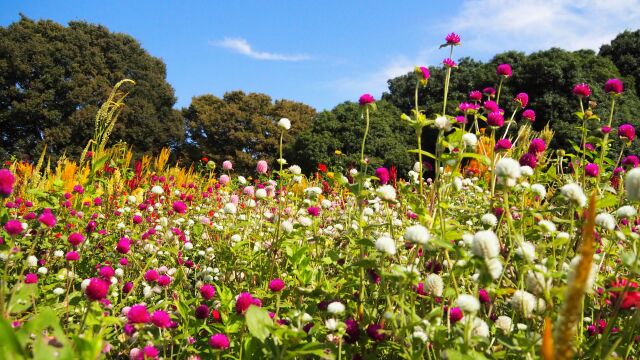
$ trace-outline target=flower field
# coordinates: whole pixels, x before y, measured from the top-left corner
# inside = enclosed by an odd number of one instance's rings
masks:
[[[13,359],[173,358],[178,359],[504,359],[639,358],[640,350],[639,234],[640,160],[625,150],[635,139],[635,127],[626,124],[612,130],[616,101],[624,96],[624,85],[616,78],[602,84],[575,84],[575,128],[583,140],[569,149],[549,149],[554,134],[551,125],[536,133],[530,125],[537,120],[525,92],[513,98],[500,98],[501,87],[513,73],[508,63],[497,66],[495,87],[469,91],[469,101],[460,103],[456,114],[445,114],[448,85],[457,65],[452,59],[461,37],[450,33],[442,46],[447,52],[442,114],[424,114],[418,101],[418,88],[430,85],[429,69],[417,66],[415,110],[396,120],[416,130],[415,168],[404,175],[386,167],[372,168],[366,156],[370,117],[376,116],[376,99],[367,93],[359,99],[363,132],[359,163],[346,168],[328,168],[320,163],[317,172],[307,175],[281,157],[274,165],[257,158],[254,173],[236,174],[232,158],[219,165],[205,159],[191,167],[169,162],[170,150],[136,159],[126,144],[108,145],[109,136],[128,95],[117,86],[96,117],[95,135],[79,159],[41,157],[37,163],[7,162],[0,171],[0,279],[0,358]],[[597,118],[589,95],[596,85],[608,93],[609,118]],[[423,149],[423,129],[436,129],[432,153]],[[288,119],[278,120],[280,142],[292,125]]]

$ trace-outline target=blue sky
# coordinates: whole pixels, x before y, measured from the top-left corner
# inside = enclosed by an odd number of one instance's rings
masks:
[[[84,1],[2,0],[0,4],[0,26],[5,26],[19,19],[20,12],[33,19],[51,19],[64,24],[72,20],[83,20],[104,25],[112,31],[130,34],[151,54],[162,59],[167,65],[167,78],[176,90],[177,107],[188,106],[192,96],[208,93],[221,96],[228,90],[268,93],[272,98],[302,101],[320,110],[330,108],[345,100],[356,100],[361,93],[370,92],[377,98],[386,88],[386,80],[410,70],[416,65],[437,65],[447,54],[437,48],[449,31],[461,34],[463,46],[457,48],[454,57],[467,56],[486,61],[495,53],[512,49],[530,52],[556,46],[572,50],[583,48],[597,49],[623,30],[640,28],[640,0],[518,0],[406,1],[196,1],[140,0]]]

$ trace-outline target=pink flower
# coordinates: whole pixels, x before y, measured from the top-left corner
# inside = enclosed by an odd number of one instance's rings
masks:
[[[245,313],[248,308],[252,305],[256,305],[254,299],[251,294],[247,292],[243,292],[237,297],[236,302],[235,308],[237,313],[241,314]]]
[[[172,205],[173,210],[177,213],[183,214],[186,213],[187,207],[185,203],[181,201],[174,201]]]
[[[496,142],[494,149],[496,151],[504,150],[508,150],[511,149],[512,145],[511,141],[510,140],[505,138],[506,139],[501,139]]]
[[[526,107],[528,103],[529,99],[528,94],[527,94],[523,92],[518,94],[515,96],[514,101],[520,104],[522,108]]]
[[[520,165],[523,166],[528,166],[535,169],[537,165],[537,158],[535,154],[530,152],[523,154],[519,160]]]
[[[250,197],[254,196],[255,190],[254,186],[247,186],[243,188],[243,194],[248,196]]]
[[[488,96],[491,97],[495,96],[496,92],[496,90],[492,87],[487,87],[483,89],[483,93]]]
[[[13,174],[7,169],[0,169],[0,197],[6,197],[11,195],[14,189],[15,178]]]
[[[160,328],[166,328],[170,326],[171,324],[171,320],[169,315],[167,312],[160,310],[156,310],[151,316],[151,322],[156,326]]]
[[[134,286],[133,282],[128,282],[124,284],[122,292],[126,294],[130,293]]]
[[[573,94],[579,97],[589,97],[591,93],[591,90],[588,84],[584,83],[580,83],[575,85],[572,90]]]
[[[195,317],[198,319],[206,319],[209,315],[209,308],[207,305],[203,304],[200,304],[195,310]]]
[[[149,270],[145,273],[144,277],[147,282],[154,282],[158,280],[159,276],[158,272],[156,270],[152,269],[150,270]]]
[[[546,149],[546,144],[544,140],[539,138],[535,138],[531,140],[528,152],[536,154],[539,153],[544,152]]]
[[[87,297],[91,300],[98,301],[105,299],[107,295],[109,288],[109,283],[103,279],[97,278],[92,278],[89,283],[85,289],[85,293]]]
[[[75,232],[73,233],[71,233],[68,237],[68,241],[72,246],[76,247],[81,244],[84,240],[84,238],[82,234]]]
[[[459,45],[461,40],[460,36],[457,34],[452,32],[445,37],[446,43],[448,45]]]
[[[205,284],[200,287],[199,291],[202,296],[205,300],[209,300],[214,297],[215,293],[215,288],[213,285],[209,284]]]
[[[389,171],[384,167],[380,167],[375,170],[375,175],[383,185],[388,183],[390,178]]]
[[[158,279],[158,285],[162,286],[163,287],[168,286],[171,282],[172,281],[170,277],[167,275],[161,275]]]
[[[223,169],[223,170],[228,171],[233,169],[233,165],[232,165],[231,161],[227,160],[224,160],[222,165]]]
[[[478,293],[478,297],[480,302],[486,304],[491,303],[491,299],[488,292],[484,289],[479,289]]]
[[[127,254],[130,250],[131,244],[129,239],[124,237],[118,241],[116,248],[117,251],[122,254]]]
[[[214,348],[215,349],[224,350],[230,347],[230,342],[227,336],[223,334],[219,333],[216,334],[215,334],[210,337],[209,342],[210,346]]]
[[[622,81],[616,78],[612,78],[614,79],[610,79],[605,83],[604,87],[604,91],[607,93],[612,94],[619,94],[623,92],[623,85]]]
[[[37,274],[31,273],[29,273],[25,275],[25,277],[24,282],[27,284],[34,284],[38,282],[38,278]]]
[[[312,206],[307,208],[307,213],[312,216],[315,217],[319,216],[320,209],[318,207]]]
[[[534,110],[530,109],[526,109],[522,114],[522,119],[532,122],[532,123],[535,122],[535,114]]]
[[[375,324],[369,324],[366,330],[367,335],[373,340],[377,342],[383,341],[385,338],[384,330],[382,325],[373,323]]]
[[[128,321],[131,323],[138,323],[142,324],[150,322],[151,318],[145,305],[138,304],[131,307],[127,314]]]
[[[497,66],[496,72],[498,76],[501,76],[508,77],[512,76],[512,69],[510,65],[508,64],[501,64]]]
[[[453,323],[453,324],[459,321],[463,318],[463,314],[461,309],[457,307],[454,307],[448,310],[450,322]]]
[[[606,126],[602,126],[601,129],[600,129],[603,134],[607,134],[611,132],[612,128],[611,127],[604,125]]]
[[[56,225],[57,221],[56,218],[49,208],[45,208],[42,213],[38,219],[39,222],[50,228]]]
[[[4,226],[5,231],[11,236],[15,236],[18,235],[23,232],[23,230],[22,223],[18,220],[9,220]]]
[[[375,102],[375,98],[370,94],[367,93],[360,96],[359,100],[359,104],[362,106],[364,106]]]
[[[419,66],[421,67],[416,67],[416,72],[420,75],[422,76],[421,82],[422,81],[426,83],[426,81],[431,77],[430,72],[428,68],[423,66]]]
[[[158,350],[153,346],[149,345],[151,346],[145,346],[143,350],[138,356],[139,357],[135,360],[157,359],[159,354],[159,350]]]
[[[79,260],[79,255],[77,251],[71,251],[67,253],[66,252],[65,259],[68,261],[75,261]]]
[[[472,101],[480,101],[482,98],[482,94],[481,92],[477,90],[474,90],[469,93],[469,99]]]
[[[458,108],[461,112],[466,113],[473,113],[478,110],[480,106],[477,104],[470,103],[466,102],[463,102],[459,104]]]
[[[635,137],[635,129],[632,125],[628,124],[623,124],[619,126],[618,131],[618,136],[628,141],[632,141]]]
[[[220,176],[219,181],[221,185],[227,185],[230,181],[230,179],[228,175],[224,174]]]
[[[622,159],[622,164],[625,165],[633,167],[633,168],[638,167],[639,163],[640,165],[640,158],[639,160],[638,156],[632,155],[628,155]]]
[[[457,65],[454,60],[453,60],[449,58],[445,58],[442,62],[445,67],[451,68],[455,68]]]
[[[278,278],[271,280],[268,286],[271,291],[274,292],[279,292],[284,289],[285,285],[284,281]]]
[[[597,164],[593,163],[590,163],[585,166],[585,174],[590,177],[597,177],[599,172],[599,168]]]
[[[258,174],[266,174],[268,170],[268,165],[266,161],[265,160],[261,160],[257,162],[256,170]]]
[[[503,114],[499,111],[495,111],[490,113],[487,117],[487,121],[488,125],[495,127],[500,127],[504,125],[504,118]]]
[[[489,100],[488,100],[483,103],[484,110],[485,109],[488,113],[494,112],[499,110],[499,106],[498,105],[495,101]]]

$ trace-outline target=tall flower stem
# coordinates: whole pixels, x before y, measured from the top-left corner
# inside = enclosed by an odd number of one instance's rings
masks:
[[[361,163],[365,165],[365,158],[364,154],[366,139],[368,135],[369,129],[370,124],[369,109],[368,107],[365,107],[365,113],[366,125],[361,147]]]
[[[581,149],[581,158],[580,167],[583,167],[584,165],[586,154],[586,132],[587,134],[586,125],[586,118],[584,112],[584,106],[582,100],[582,98],[580,98],[580,106],[582,114],[582,127],[581,132],[582,130]],[[583,172],[582,181],[582,186],[584,189],[585,183],[585,177]]]
[[[501,76],[497,92],[496,100],[496,104],[499,104],[500,97],[502,85],[504,80],[504,76]]]
[[[423,182],[423,168],[422,151],[421,142],[422,132],[422,128],[423,127],[419,126],[416,131],[417,139],[418,150],[419,174],[419,185],[420,197],[424,197]],[[416,84],[414,100],[415,100],[415,113],[416,121],[419,122],[420,120],[420,114],[418,97],[418,93],[420,84],[420,80],[418,80]]]
[[[507,135],[510,127],[512,123],[514,118],[517,111],[517,107],[512,114],[511,119],[510,117],[509,123],[508,123],[505,131],[502,137],[502,139],[506,138]]]
[[[604,170],[604,158],[606,154],[606,150],[608,142],[608,137],[609,133],[608,132],[604,135],[601,146],[601,151],[599,161],[600,170],[597,177],[598,183],[599,184],[601,174]],[[615,96],[612,96],[611,106],[610,111],[608,123],[607,127],[611,127],[614,112],[615,104]]]
[[[452,67],[448,67],[447,72],[445,79],[444,96],[443,105],[442,116],[446,116],[446,109],[448,94],[450,79]],[[453,45],[452,47],[451,45],[449,58],[451,58],[453,51]]]
[[[493,198],[495,191],[495,184],[496,180],[495,171],[496,160],[495,141],[495,128],[491,126],[491,144],[493,144],[494,148],[492,152],[491,167],[491,197]]]
[[[280,157],[279,157],[280,173],[280,178],[282,178],[283,162],[284,162],[283,155],[283,141],[284,131],[282,131],[281,134],[279,142],[279,153]]]

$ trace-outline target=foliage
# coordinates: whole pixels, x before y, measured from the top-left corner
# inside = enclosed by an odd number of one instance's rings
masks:
[[[640,30],[631,31],[627,30],[614,37],[610,44],[605,44],[600,48],[599,55],[609,58],[616,66],[622,75],[633,78],[635,82],[627,81],[626,86],[631,88],[634,84],[637,91],[640,86]]]

